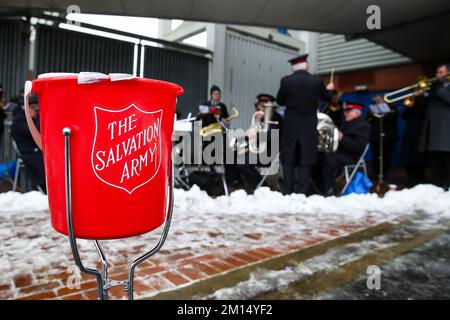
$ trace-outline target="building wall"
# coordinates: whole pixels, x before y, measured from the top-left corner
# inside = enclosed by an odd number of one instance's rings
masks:
[[[311,41],[316,41],[314,47],[316,51],[315,60],[315,73],[320,74],[325,74],[329,73],[333,67],[336,72],[342,72],[354,70],[358,70],[377,67],[382,67],[409,63],[413,62],[408,58],[363,38],[347,41],[344,35],[340,35],[324,33],[316,33]]]
[[[353,71],[335,74],[334,80],[337,90],[344,92],[351,92],[356,91],[359,89],[364,89],[368,91],[377,91],[390,90],[407,86],[416,83],[419,76],[433,76],[434,66],[430,65],[416,64],[405,65],[388,67]],[[328,75],[323,77],[326,83],[330,80]]]
[[[287,62],[288,59],[298,54],[298,50],[288,49],[283,47],[269,42],[228,30],[226,34],[225,65],[225,83],[223,93],[224,101],[230,110],[233,105],[239,109],[240,113],[240,117],[232,122],[233,128],[248,128],[250,125],[251,117],[255,110],[254,103],[256,99],[256,95],[260,93],[267,93],[275,96],[279,87],[281,77],[291,73],[290,66]]]

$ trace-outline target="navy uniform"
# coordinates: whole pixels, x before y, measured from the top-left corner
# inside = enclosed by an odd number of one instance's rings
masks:
[[[346,165],[352,164],[356,164],[370,139],[371,127],[367,120],[360,116],[350,121],[346,121],[339,129],[342,134],[339,143],[338,151],[327,156],[324,161],[323,175],[324,177],[324,188],[327,195],[334,194],[334,183],[336,174],[339,169]],[[364,109],[362,105],[354,103],[345,103],[344,112],[347,112],[356,109],[362,111]]]
[[[318,156],[317,143],[318,145],[317,126],[317,112],[320,99],[330,101],[332,97],[332,92],[326,89],[322,80],[320,77],[312,75],[306,70],[300,69],[281,79],[280,89],[279,89],[276,100],[278,104],[286,106],[283,124],[283,130],[281,134],[281,160],[283,167],[283,194],[289,194],[293,192],[295,166],[299,166],[298,171],[299,176],[298,180],[299,190],[300,193],[307,193],[309,186],[312,166],[317,160]],[[301,63],[305,63],[308,55],[304,54],[289,61],[295,70]]]
[[[448,128],[450,121],[450,80],[447,78],[434,82],[427,96],[427,109],[421,136],[419,150],[429,152],[431,162],[432,178],[434,184],[447,190],[450,186],[450,136],[448,132]],[[450,72],[450,64],[441,66],[447,70],[447,77]]]
[[[13,110],[13,121],[11,133],[13,139],[14,139],[21,154],[21,157],[24,162],[27,175],[31,182],[33,190],[38,190],[39,187],[46,193],[46,187],[44,166],[42,150],[41,152],[33,139],[27,123],[24,109],[22,107],[18,107]],[[37,106],[38,102],[36,96],[31,96],[29,100],[30,107]],[[38,119],[33,119],[36,126],[39,130],[39,123]]]

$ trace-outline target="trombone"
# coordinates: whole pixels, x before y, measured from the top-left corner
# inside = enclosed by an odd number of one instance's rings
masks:
[[[417,83],[388,93],[384,95],[384,99],[386,103],[392,103],[397,102],[403,100],[406,107],[412,107],[415,101],[415,97],[421,95],[426,91],[430,90],[432,84],[440,78],[436,77],[429,79],[425,77],[420,77]],[[444,78],[450,80],[450,74]]]

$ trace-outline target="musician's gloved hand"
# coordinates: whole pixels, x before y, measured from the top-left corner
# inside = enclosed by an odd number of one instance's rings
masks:
[[[262,120],[264,118],[264,114],[262,113],[258,113],[255,115],[255,119],[260,120]]]
[[[326,87],[327,90],[335,90],[335,86],[333,82],[330,82]]]

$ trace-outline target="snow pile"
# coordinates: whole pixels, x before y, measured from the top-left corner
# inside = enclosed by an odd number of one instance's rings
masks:
[[[302,194],[283,195],[278,192],[274,192],[267,188],[259,188],[254,195],[248,195],[242,190],[231,193],[230,197],[222,196],[213,199],[195,185],[188,191],[180,189],[175,189],[175,213],[186,212],[194,212],[199,215],[211,213],[222,214],[233,214],[238,215],[247,214],[290,213],[333,214],[358,218],[369,212],[380,213],[390,216],[402,215],[413,212],[422,212],[450,217],[450,191],[445,191],[440,188],[430,185],[419,185],[414,188],[388,192],[383,199],[374,194],[368,194],[362,195],[356,194],[340,197],[326,197],[315,195],[308,197]],[[46,196],[38,192],[32,192],[24,194],[10,192],[0,194],[0,213],[27,212],[33,211],[48,210],[48,204]]]
[[[431,214],[441,214],[450,217],[450,192],[431,185],[419,185],[414,188],[388,192],[383,199],[374,194],[367,194],[363,195],[353,194],[342,197],[326,197],[315,195],[308,197],[301,194],[283,195],[278,192],[274,192],[267,188],[259,188],[254,195],[248,195],[242,190],[234,192],[228,197],[223,196],[214,199],[210,197],[206,193],[195,186],[188,191],[176,190],[175,195],[175,206],[177,210],[182,211],[187,209],[199,214],[216,213],[242,215],[242,214],[293,213],[328,214],[333,214],[358,218],[369,212],[374,213],[380,213],[389,216],[403,215],[415,212],[425,212]]]
[[[23,194],[14,192],[0,193],[0,213],[9,212],[26,212],[35,211],[48,210],[48,201],[46,196],[41,193],[37,191],[33,191],[28,193]]]

